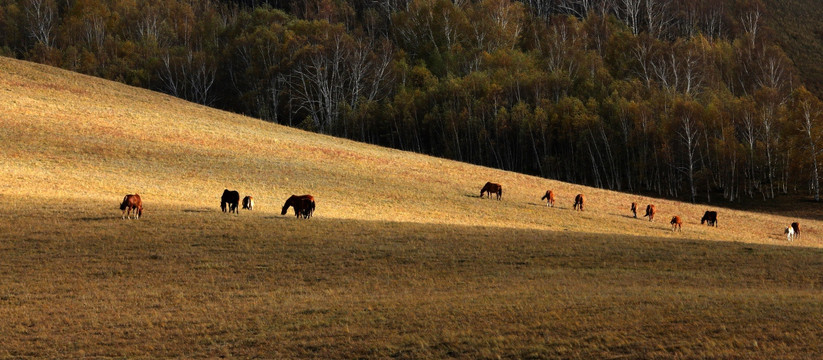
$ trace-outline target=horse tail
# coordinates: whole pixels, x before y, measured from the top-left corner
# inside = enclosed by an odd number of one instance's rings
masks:
[[[313,216],[314,210],[315,212],[315,207],[316,205],[314,200],[311,201],[310,210],[310,217]]]

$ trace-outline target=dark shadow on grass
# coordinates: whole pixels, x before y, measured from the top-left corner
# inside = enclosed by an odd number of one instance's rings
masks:
[[[182,211],[186,213],[204,213],[211,212],[214,210],[208,209],[183,209]]]
[[[108,220],[121,219],[117,217],[83,217],[75,220],[82,221],[101,221]]]

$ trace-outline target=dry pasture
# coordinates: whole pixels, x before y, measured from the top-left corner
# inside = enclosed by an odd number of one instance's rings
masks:
[[[341,358],[815,358],[823,354],[819,321],[823,313],[823,261],[818,220],[802,218],[803,238],[787,244],[781,229],[804,214],[776,215],[718,208],[720,228],[701,227],[698,220],[708,207],[605,191],[321,136],[187,103],[170,97],[43,66],[0,57],[0,251],[0,357],[190,357]],[[312,193],[318,200],[316,216],[308,221],[280,215],[280,205],[290,194]],[[219,213],[219,197],[225,187],[255,197],[255,210],[237,215]],[[124,194],[138,192],[144,198],[144,218],[121,221],[118,205]],[[631,218],[629,203],[656,204],[658,213],[654,222]],[[477,198],[486,180],[503,184],[503,202]],[[583,192],[587,197],[585,212],[570,211],[574,195]],[[668,221],[675,213],[684,219],[683,233],[671,233]],[[548,188],[557,192],[556,208],[547,208],[540,198]]]

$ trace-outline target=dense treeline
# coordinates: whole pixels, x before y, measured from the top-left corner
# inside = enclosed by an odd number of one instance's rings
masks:
[[[619,190],[647,192],[699,201],[745,197],[769,199],[786,192],[808,193],[819,199],[818,155],[823,147],[823,121],[821,101],[801,86],[788,59],[762,26],[763,6],[757,2],[666,0],[482,0],[388,0],[230,1],[186,0],[0,0],[0,26],[2,53],[169,93],[195,102],[239,112],[275,122],[364,141],[547,177]]]

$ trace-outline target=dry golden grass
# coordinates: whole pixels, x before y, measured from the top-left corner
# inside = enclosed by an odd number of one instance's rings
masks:
[[[704,207],[599,190],[316,135],[194,105],[154,93],[41,66],[0,58],[0,259],[0,357],[135,357],[400,358],[813,358],[823,354],[818,320],[823,316],[823,259],[817,221],[803,219],[803,238],[788,245],[781,231],[793,218],[719,208],[720,229],[699,226]],[[318,199],[316,217],[305,222],[279,215],[280,206],[290,194],[311,193]],[[219,213],[219,197],[225,187],[256,197],[256,211],[232,215]],[[146,212],[140,221],[122,221],[117,206],[125,193],[142,195]],[[653,223],[628,217],[631,201],[656,204],[659,218]],[[476,198],[486,180],[504,185],[503,201]],[[586,212],[571,212],[572,197],[581,191],[587,195]],[[557,192],[557,208],[549,209],[539,199],[547,188]],[[668,221],[674,213],[684,218],[683,233],[671,233]]]

